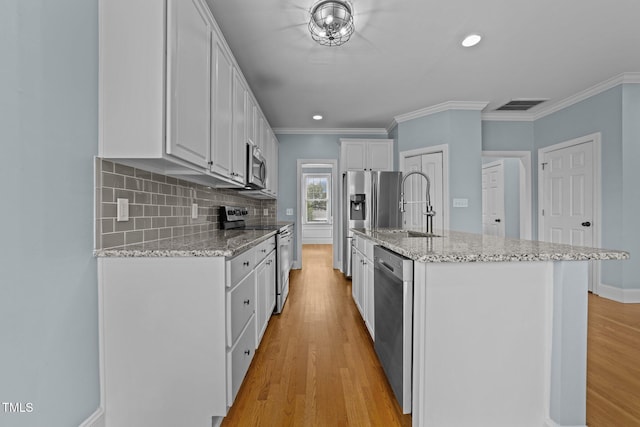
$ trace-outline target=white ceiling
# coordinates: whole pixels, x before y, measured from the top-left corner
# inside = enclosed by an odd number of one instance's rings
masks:
[[[483,112],[489,112],[513,98],[547,98],[551,100],[535,108],[541,109],[621,73],[640,71],[640,0],[353,0],[356,31],[349,42],[339,47],[322,47],[312,40],[307,29],[308,12],[315,0],[207,0],[220,27],[271,126],[275,128],[386,128],[396,116],[449,101],[489,101]],[[473,48],[464,48],[459,44],[464,36],[475,31],[483,35],[482,43]],[[313,121],[311,115],[320,113],[326,118],[321,121]]]

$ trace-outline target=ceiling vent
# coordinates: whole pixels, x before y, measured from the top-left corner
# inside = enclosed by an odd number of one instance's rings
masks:
[[[526,111],[533,107],[534,107],[548,100],[546,99],[517,99],[509,102],[496,109],[495,111]]]

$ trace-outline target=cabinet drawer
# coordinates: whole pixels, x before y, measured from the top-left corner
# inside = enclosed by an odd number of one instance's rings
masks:
[[[256,264],[255,261],[255,253],[254,248],[252,248],[227,261],[227,287],[232,287],[253,270]]]
[[[236,286],[227,292],[227,346],[230,348],[237,339],[242,331],[248,320],[255,311],[255,271],[253,271],[248,275]]]
[[[235,398],[240,387],[254,355],[255,341],[255,316],[252,316],[237,342],[235,346],[227,352],[227,380],[228,406],[232,405]]]
[[[256,253],[256,265],[260,263],[271,251],[275,249],[276,244],[275,236],[264,241],[257,245],[255,249]]]

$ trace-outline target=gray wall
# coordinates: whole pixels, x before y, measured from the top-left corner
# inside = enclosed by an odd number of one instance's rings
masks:
[[[400,123],[397,127],[397,142],[398,152],[444,144],[449,144],[449,184],[450,228],[454,230],[481,233],[482,229],[481,168],[482,134],[481,123],[481,115],[479,111],[450,110]],[[469,208],[452,208],[452,202],[454,198],[468,198]]]
[[[297,159],[340,159],[340,138],[347,138],[386,139],[386,135],[320,134],[315,135],[303,134],[278,134],[279,146],[278,173],[278,189],[277,216],[278,220],[295,222],[296,230],[300,224],[296,201],[297,187]],[[293,208],[293,215],[286,215],[286,208]]]
[[[519,187],[520,183],[519,175],[520,171],[520,160],[512,158],[504,158],[504,179],[505,201],[505,236],[511,238],[520,238],[520,191]]]
[[[33,403],[33,413],[7,414],[0,407],[0,426],[23,427],[43,426],[56,427],[77,426],[99,407],[98,315],[96,261],[93,257],[93,156],[97,153],[98,51],[97,0],[8,0],[3,2],[0,14],[0,139],[3,145],[0,160],[0,178],[4,190],[0,220],[4,225],[0,257],[0,323],[2,330],[0,349],[0,402]]]
[[[602,139],[602,237],[601,246],[631,251],[632,261],[602,261],[602,283],[626,289],[640,289],[640,264],[632,260],[640,251],[640,228],[634,221],[640,209],[640,191],[637,184],[640,180],[640,169],[637,164],[640,156],[640,84],[623,84],[532,122],[506,122],[486,121],[482,123],[483,151],[528,150],[532,151],[532,178],[533,236],[537,238],[538,189],[537,184],[537,155],[539,149],[600,131]]]
[[[622,99],[623,108],[622,123],[622,179],[623,193],[622,208],[623,216],[622,227],[623,233],[620,247],[630,252],[632,260],[620,263],[623,273],[623,288],[640,289],[640,264],[637,260],[640,255],[640,226],[638,222],[638,217],[640,210],[640,84],[634,85],[624,85]]]

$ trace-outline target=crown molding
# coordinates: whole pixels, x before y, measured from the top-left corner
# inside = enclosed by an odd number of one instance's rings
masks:
[[[507,121],[530,122],[534,122],[534,116],[532,113],[522,112],[501,112],[497,111],[495,112],[482,113],[481,118],[484,121]]]
[[[450,101],[435,105],[411,112],[400,115],[394,117],[394,122],[397,124],[410,120],[430,115],[441,112],[452,110],[467,110],[482,111],[488,104],[488,102],[470,101]]]
[[[517,121],[532,122],[571,106],[601,93],[622,84],[640,84],[640,72],[627,72],[615,76],[577,93],[561,100],[540,107],[531,112],[488,112],[482,114],[482,120],[487,121]]]
[[[312,134],[316,135],[321,134],[329,134],[333,135],[337,134],[342,135],[387,135],[388,133],[386,129],[382,128],[315,128],[317,129],[309,128],[272,128],[273,132],[276,134],[304,134],[302,135]]]
[[[620,74],[593,86],[548,106],[532,113],[533,115],[533,120],[537,120],[594,96],[621,84],[636,83],[640,83],[640,72],[629,72]]]

